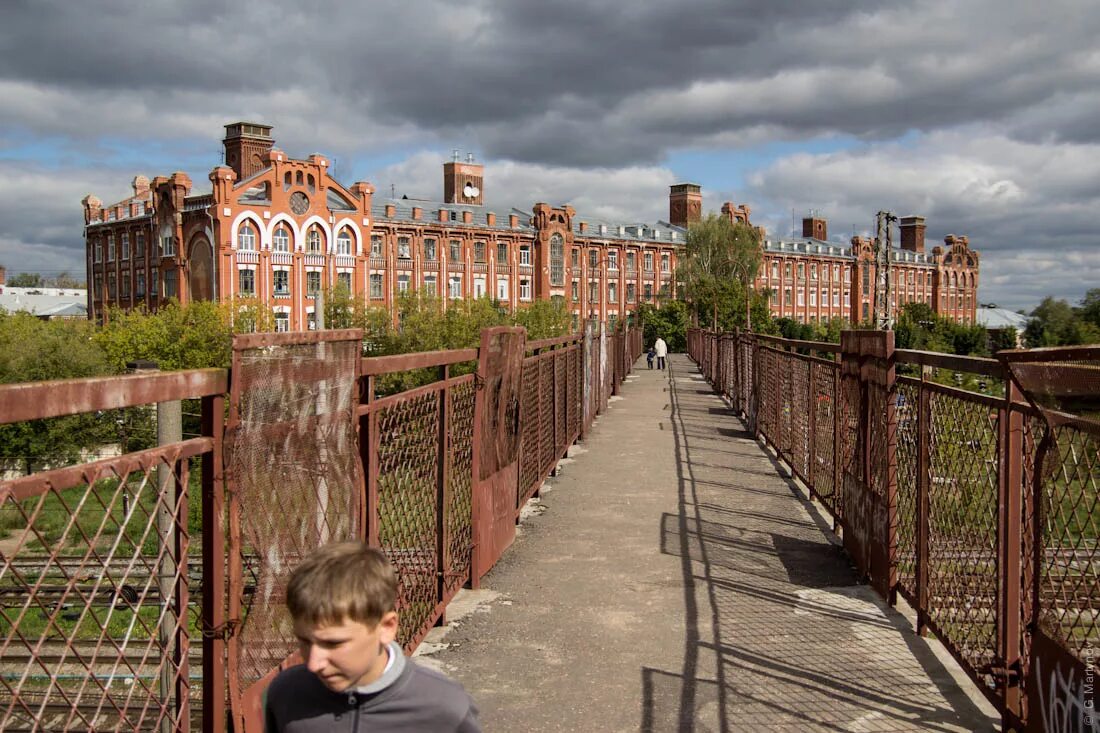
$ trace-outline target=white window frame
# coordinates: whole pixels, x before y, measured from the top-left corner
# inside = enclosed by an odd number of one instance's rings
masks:
[[[242,268],[238,270],[238,293],[246,297],[255,297],[256,293],[256,270],[253,268]],[[246,290],[244,286],[244,281],[246,272],[251,276],[251,290]]]
[[[307,232],[307,253],[312,254],[319,254],[323,253],[320,231],[315,228]]]
[[[289,332],[290,328],[290,314],[287,312],[276,312],[274,316],[275,332]]]
[[[252,225],[247,222],[241,224],[238,230],[238,249],[245,251],[254,251],[256,248],[255,234]]]
[[[397,276],[396,284],[398,293],[408,292],[410,288],[410,275],[403,273]]]
[[[519,283],[519,296],[520,300],[525,301],[531,300],[531,281],[528,279],[521,279]]]
[[[531,254],[530,247],[526,246],[520,246],[520,254],[519,265],[531,265]]]
[[[275,231],[272,242],[274,252],[281,252],[285,253],[290,251],[290,244],[289,231],[284,227],[280,226]]]
[[[336,241],[336,255],[351,255],[351,234],[345,229],[338,234]]]
[[[369,297],[373,299],[380,299],[384,298],[384,276],[380,273],[371,273],[368,278],[369,292]]]

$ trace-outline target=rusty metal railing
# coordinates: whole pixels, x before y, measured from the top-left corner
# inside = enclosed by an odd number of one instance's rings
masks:
[[[225,562],[219,548],[221,523],[203,501],[220,482],[223,398],[228,383],[225,370],[200,370],[174,373],[97,378],[0,386],[0,424],[20,424],[24,430],[41,430],[39,421],[126,408],[154,409],[153,404],[195,399],[201,400],[201,434],[101,460],[43,470],[28,476],[0,482],[0,521],[4,534],[0,551],[0,729],[7,731],[110,730],[188,731],[225,717],[225,697],[219,694],[225,640],[219,635],[221,593],[195,581],[220,576]]]
[[[296,661],[296,641],[284,608],[286,579],[301,557],[320,543],[357,536],[385,550],[398,570],[402,644],[410,651],[442,617],[447,603],[464,584],[475,584],[500,555],[484,554],[474,568],[480,516],[489,516],[494,496],[478,489],[478,455],[485,455],[488,426],[501,416],[515,415],[520,457],[503,477],[509,525],[576,439],[584,435],[641,353],[638,331],[600,332],[591,327],[586,333],[528,343],[512,366],[521,386],[515,409],[488,410],[481,348],[361,359],[359,331],[245,335],[235,338],[232,371],[209,370],[0,386],[0,423],[36,429],[36,421],[183,400],[200,401],[198,435],[142,450],[0,482],[0,730],[260,731],[262,693],[278,670]],[[224,396],[232,385],[228,423]]]
[[[703,373],[826,508],[858,569],[891,604],[900,593],[917,612],[917,633],[933,632],[1002,713],[1005,728],[1087,730],[1096,727],[1088,679],[1100,638],[1100,499],[1099,427],[1100,347],[1016,357],[1057,363],[1032,372],[1032,390],[1070,396],[1069,404],[1092,412],[1044,420],[997,360],[893,349],[892,333],[845,332],[840,345],[787,340],[752,334],[717,334],[693,329],[688,336],[689,353]]]

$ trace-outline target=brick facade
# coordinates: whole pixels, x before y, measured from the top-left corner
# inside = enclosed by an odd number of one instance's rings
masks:
[[[155,308],[167,301],[258,299],[273,308],[279,329],[298,330],[314,327],[317,293],[340,284],[373,305],[392,307],[400,290],[427,289],[444,299],[491,296],[513,309],[536,299],[561,298],[578,322],[590,317],[607,323],[625,318],[642,302],[657,302],[674,295],[673,272],[690,223],[701,217],[701,188],[695,184],[679,184],[669,189],[670,222],[627,225],[582,217],[571,207],[536,203],[529,212],[514,210],[499,214],[484,207],[484,169],[471,159],[444,163],[443,202],[380,198],[370,183],[341,184],[328,174],[329,162],[322,154],[295,161],[275,147],[270,126],[241,122],[226,125],[225,163],[209,173],[210,191],[197,194],[187,174],[132,179],[132,196],[106,207],[93,195],[84,198],[89,318],[103,321],[109,306]],[[762,266],[755,287],[772,289],[772,314],[810,322],[840,316],[859,323],[869,296],[863,285],[864,272],[874,282],[868,242],[854,239],[850,248],[824,241],[826,221],[814,218],[807,226],[811,236],[792,241],[765,241]],[[895,250],[899,303],[918,298],[958,320],[973,322],[976,304],[978,253],[969,249],[966,237],[951,237],[928,256],[923,251],[923,218],[909,217],[903,221],[903,250]],[[734,220],[749,223],[750,207],[725,203],[721,212]]]

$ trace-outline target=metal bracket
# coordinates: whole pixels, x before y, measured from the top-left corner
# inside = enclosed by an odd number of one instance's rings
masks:
[[[1001,665],[996,663],[992,663],[983,667],[980,672],[990,675],[995,681],[1007,686],[1012,686],[1018,684],[1022,678],[1021,664],[1019,660],[1010,665]]]
[[[241,624],[241,619],[231,619],[216,627],[211,627],[204,618],[200,623],[200,632],[202,637],[208,639],[217,639],[226,640],[235,635]]]

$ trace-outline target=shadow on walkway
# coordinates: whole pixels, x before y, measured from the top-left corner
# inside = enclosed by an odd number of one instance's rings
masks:
[[[652,668],[642,669],[643,703],[641,731],[703,730],[730,731],[761,729],[859,731],[914,730],[943,731],[995,730],[995,723],[960,688],[925,642],[914,634],[907,620],[881,602],[868,585],[861,585],[823,518],[711,390],[698,388],[704,381],[693,363],[682,355],[670,359],[671,422],[676,441],[679,513],[662,517],[661,550],[679,558],[684,581],[685,647],[680,674]]]
[[[978,731],[993,727],[899,614],[885,607],[868,586],[858,584],[843,552],[832,542],[828,524],[706,384],[686,356],[673,355],[668,372],[636,368],[584,442],[561,467],[519,528],[517,540],[482,583],[485,590],[460,595],[482,605],[430,638],[439,644],[425,661],[460,679],[478,702],[486,731],[578,731],[621,732],[793,730],[850,731]]]

